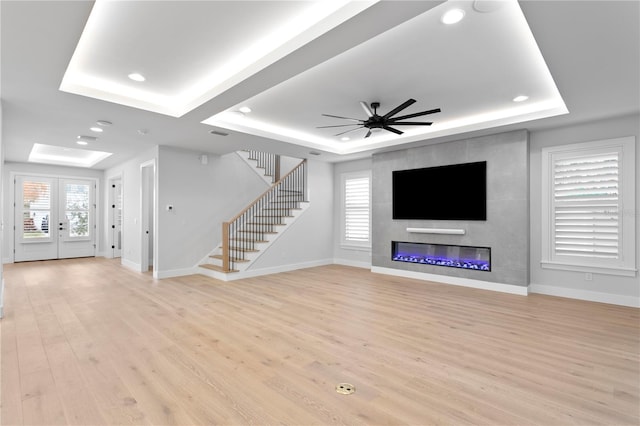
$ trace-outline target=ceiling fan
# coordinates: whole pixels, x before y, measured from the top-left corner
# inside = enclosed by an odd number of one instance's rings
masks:
[[[413,125],[429,126],[433,122],[400,121],[412,118],[426,115],[441,112],[440,108],[420,112],[397,117],[394,116],[417,101],[413,99],[410,99],[403,103],[382,116],[377,113],[377,109],[381,106],[379,102],[372,102],[371,107],[366,103],[361,101],[360,103],[368,117],[366,120],[352,118],[326,114],[321,114],[324,116],[354,121],[356,123],[350,124],[323,126],[319,126],[316,128],[328,128],[354,126],[358,127],[333,135],[338,136],[356,130],[363,128],[369,129],[364,137],[367,138],[372,134],[372,129],[383,129],[399,135],[403,134],[403,132],[390,126]]]

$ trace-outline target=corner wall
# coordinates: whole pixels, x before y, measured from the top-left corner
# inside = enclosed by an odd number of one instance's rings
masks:
[[[524,294],[529,282],[529,214],[528,133],[524,130],[408,149],[374,155],[373,161],[372,266],[419,274],[431,274],[464,280],[476,280],[504,285],[524,287]],[[410,169],[487,160],[487,221],[477,221],[392,220],[392,171]],[[490,272],[391,261],[391,241],[446,244],[491,247],[492,270]],[[464,228],[466,235],[444,235],[408,233],[406,227],[441,228]],[[416,203],[429,203],[429,185],[446,185],[446,182],[426,182],[415,187]],[[463,197],[465,192],[474,190],[470,181],[467,187],[451,187]]]
[[[3,263],[1,260],[3,259],[4,233],[5,224],[4,205],[4,183],[3,185],[4,177],[4,152],[2,132],[3,124],[2,105],[2,101],[0,98],[0,318],[3,318],[4,296],[4,286]]]
[[[210,155],[208,163],[204,165],[199,161],[199,152],[167,147],[160,147],[157,174],[158,181],[157,208],[157,231],[158,263],[155,268],[158,278],[182,275],[194,272],[194,268],[222,239],[222,222],[230,219],[266,190],[268,186],[235,152],[221,156]],[[171,211],[166,210],[168,205],[174,206]]]

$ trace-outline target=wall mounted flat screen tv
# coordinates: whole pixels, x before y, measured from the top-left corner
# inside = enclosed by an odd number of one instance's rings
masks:
[[[392,200],[393,219],[453,220],[462,220],[481,221],[486,220],[486,161],[425,168],[393,171],[392,180]]]

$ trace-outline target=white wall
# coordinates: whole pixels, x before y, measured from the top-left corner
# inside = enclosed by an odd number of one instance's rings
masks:
[[[329,264],[333,262],[333,217],[335,212],[333,197],[333,165],[323,162],[308,160],[307,167],[307,175],[309,206],[305,212],[279,236],[269,248],[251,266],[251,272],[266,271],[274,272],[324,264]]]
[[[342,246],[341,243],[341,223],[343,216],[341,209],[342,190],[341,183],[341,175],[345,173],[364,171],[371,171],[373,166],[371,158],[348,162],[336,163],[334,166],[333,198],[335,207],[333,216],[334,220],[333,231],[334,235],[333,248],[333,256],[336,263],[367,268],[371,268],[372,263],[371,256],[371,248],[367,249],[356,249]],[[373,197],[375,197],[375,186],[373,189]]]
[[[97,180],[96,202],[97,206],[97,212],[96,223],[98,231],[96,235],[96,252],[99,254],[104,251],[104,242],[102,229],[104,228],[104,218],[102,206],[103,171],[83,168],[57,166],[31,163],[21,163],[5,162],[2,172],[3,185],[2,188],[2,197],[4,201],[3,210],[3,224],[4,222],[2,253],[4,252],[3,263],[10,263],[14,260],[12,255],[14,247],[14,232],[13,228],[14,220],[13,198],[14,194],[13,181],[12,177],[16,174],[27,174],[68,177],[81,178],[91,178]]]
[[[122,246],[121,263],[129,268],[140,271],[141,265],[141,236],[140,231],[141,185],[141,164],[158,159],[158,147],[155,147],[138,155],[132,159],[121,165],[105,170],[102,197],[104,207],[102,211],[104,217],[108,217],[108,190],[107,186],[110,179],[121,177],[123,188],[122,199],[123,203]],[[104,241],[108,241],[106,223],[102,230]]]
[[[223,221],[228,221],[267,189],[268,185],[235,153],[228,154],[221,157],[210,155],[207,165],[201,164],[199,157],[200,153],[168,147],[160,147],[158,166],[158,190],[157,241],[158,248],[157,265],[157,274],[160,278],[188,273],[221,242]],[[167,211],[167,205],[173,205],[172,211]]]
[[[2,134],[3,115],[2,114],[2,101],[0,98],[0,260],[3,259],[4,233],[5,224],[4,207],[5,202],[4,197],[4,186],[3,184],[4,180],[3,176],[4,172],[4,152]],[[3,266],[3,262],[0,261],[0,318],[3,318],[4,296],[4,287]]]
[[[531,132],[530,137],[530,226],[530,266],[531,280],[530,291],[603,302],[635,306],[640,306],[640,280],[637,273],[635,277],[627,277],[598,274],[592,274],[592,281],[587,281],[585,273],[544,269],[540,267],[541,253],[541,149],[546,147],[628,136],[635,136],[637,146],[640,142],[640,115],[626,116],[555,129]],[[636,194],[636,205],[626,211],[636,216],[636,233],[640,231],[640,196]],[[636,149],[636,182],[640,173],[640,150]],[[640,267],[640,251],[638,247],[640,238],[636,235],[636,268]]]

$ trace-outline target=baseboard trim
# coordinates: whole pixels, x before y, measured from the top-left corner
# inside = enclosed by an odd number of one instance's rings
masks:
[[[235,273],[226,274],[226,281],[232,281],[240,279],[248,278],[279,273],[308,268],[333,264],[333,259],[325,259],[323,260],[313,261],[267,268],[252,270],[248,270]]]
[[[3,258],[2,260],[3,264],[10,264],[14,263],[12,258]]]
[[[121,265],[129,269],[133,270],[137,272],[141,272],[141,265],[137,263],[131,261],[124,258],[121,258]]]
[[[603,303],[639,308],[640,308],[640,297],[628,296],[606,293],[587,290],[578,289],[531,283],[529,288],[531,293],[535,293],[567,298]]]
[[[161,279],[177,277],[182,276],[193,275],[199,273],[198,267],[192,267],[190,268],[186,268],[170,270],[162,271],[154,271],[153,276],[157,279]]]
[[[446,284],[473,288],[526,296],[528,293],[528,287],[524,286],[519,286],[508,284],[490,282],[472,279],[439,275],[434,274],[409,271],[380,267],[372,267],[370,272],[383,274],[436,282]]]
[[[339,265],[355,267],[367,269],[371,269],[372,265],[371,266],[371,262],[357,261],[348,260],[342,259],[334,259],[333,263]]]

